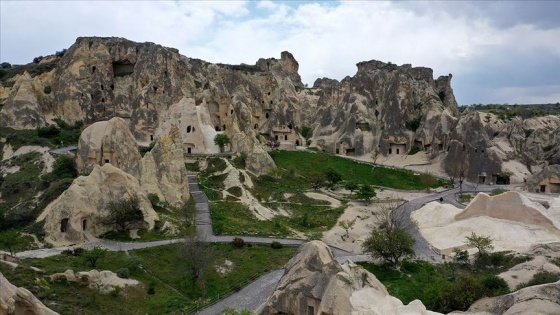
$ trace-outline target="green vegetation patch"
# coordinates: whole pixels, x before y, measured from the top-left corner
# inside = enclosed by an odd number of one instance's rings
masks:
[[[294,255],[296,248],[286,247],[275,249],[265,245],[254,245],[236,249],[229,244],[217,244],[209,246],[213,254],[213,260],[204,274],[205,285],[192,287],[184,272],[187,267],[178,254],[178,244],[130,251],[131,257],[127,257],[124,252],[107,252],[104,257],[98,260],[95,270],[109,270],[116,272],[127,267],[129,278],[142,282],[141,286],[131,287],[109,294],[102,294],[86,285],[71,283],[63,281],[53,282],[24,266],[34,266],[45,270],[45,275],[64,272],[67,268],[75,271],[88,271],[92,269],[85,263],[81,252],[74,256],[72,252],[42,259],[28,259],[20,261],[22,267],[13,269],[5,265],[0,265],[0,270],[13,285],[26,287],[45,304],[55,311],[64,314],[159,314],[178,313],[195,305],[199,301],[203,305],[212,299],[238,290],[249,281],[267,272],[280,268]],[[234,263],[231,272],[223,274],[217,272],[216,266],[223,264],[226,259]],[[153,294],[147,294],[151,287]]]
[[[414,190],[421,190],[443,186],[445,182],[434,177],[432,182],[424,180],[421,175],[415,175],[412,171],[386,168],[358,162],[348,159],[336,156],[320,153],[303,152],[293,151],[272,151],[271,155],[275,162],[278,168],[292,171],[297,176],[293,176],[292,183],[285,184],[293,184],[298,188],[310,188],[306,181],[314,173],[324,173],[331,168],[342,176],[342,179],[347,181],[351,180],[359,184],[367,184],[397,189]]]

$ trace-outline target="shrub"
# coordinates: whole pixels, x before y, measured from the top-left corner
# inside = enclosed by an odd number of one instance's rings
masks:
[[[420,148],[417,146],[413,146],[410,150],[408,154],[409,155],[413,155],[419,152],[420,152]]]
[[[244,247],[245,243],[245,242],[242,238],[238,237],[235,237],[232,242],[232,245],[236,248],[240,248]]]
[[[128,279],[129,277],[129,272],[128,268],[120,268],[116,273],[119,278]]]
[[[46,94],[50,94],[52,90],[51,86],[46,86],[45,88],[44,86],[43,92]]]
[[[150,295],[154,295],[155,293],[155,281],[154,283],[153,281],[149,283],[147,290],[147,294]]]
[[[67,155],[58,155],[53,165],[53,170],[52,174],[59,178],[77,178],[77,169],[74,157]]]
[[[544,271],[540,271],[534,275],[532,279],[527,283],[522,283],[518,285],[516,289],[518,290],[525,287],[543,284],[556,282],[556,281],[560,280],[560,274],[546,271],[542,270]]]
[[[277,241],[273,241],[270,246],[271,246],[271,248],[275,249],[279,249],[283,248],[283,244]]]
[[[60,129],[53,125],[48,125],[50,126],[42,127],[37,129],[37,134],[39,137],[50,138],[57,136],[59,133],[60,135]]]
[[[246,166],[246,162],[247,154],[245,153],[241,153],[241,154],[232,159],[232,163],[236,168],[240,169],[244,169]]]
[[[509,293],[509,288],[505,280],[495,275],[490,275],[482,279],[482,283],[486,289],[488,293],[488,295],[493,296],[501,295]]]

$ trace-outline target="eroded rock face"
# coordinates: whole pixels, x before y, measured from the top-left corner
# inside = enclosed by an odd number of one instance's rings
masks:
[[[37,81],[33,80],[29,74],[26,72],[15,79],[16,81],[7,98],[6,103],[0,112],[0,126],[8,126],[17,129],[33,129],[47,125],[43,110],[42,104],[46,104],[46,96],[43,92],[43,88]]]
[[[502,314],[506,315],[515,314],[560,314],[560,280],[559,282],[528,287],[509,294],[492,298],[484,298],[474,303],[465,314],[495,315]]]
[[[140,178],[140,161],[141,157],[139,152],[137,143],[128,127],[128,125],[124,119],[116,117],[108,121],[102,121],[94,123],[85,129],[80,136],[76,158],[77,170],[82,174],[88,174],[93,169],[94,165],[101,165],[110,164],[137,178]]]
[[[371,273],[349,261],[341,265],[334,259],[330,250],[327,245],[319,241],[313,241],[303,245],[294,258],[290,260],[286,266],[286,273],[281,279],[275,291],[267,301],[257,309],[257,314],[322,314],[326,315],[361,314],[439,314],[427,311],[420,301],[414,301],[405,306],[400,300],[389,295],[385,287]]]
[[[109,164],[101,166],[95,165],[91,173],[86,176],[81,176],[74,180],[71,186],[54,201],[46,207],[36,221],[45,221],[44,229],[46,233],[46,241],[56,245],[64,245],[77,243],[87,240],[86,232],[94,236],[98,236],[114,228],[113,227],[101,224],[100,218],[105,214],[105,208],[109,202],[119,200],[123,198],[138,197],[139,205],[144,217],[144,226],[150,229],[154,227],[154,221],[158,219],[158,215],[153,209],[150,202],[141,188],[137,178]]]
[[[8,315],[15,314],[13,315],[25,314],[48,315],[56,315],[59,314],[49,309],[42,303],[28,290],[22,287],[17,287],[13,285],[0,273],[0,314],[4,314]]]
[[[142,160],[142,165],[141,186],[146,194],[155,193],[162,201],[166,201],[173,206],[180,207],[189,197],[188,182],[184,156],[181,140],[181,136],[177,127],[173,126],[168,135],[158,138],[152,150],[146,153]]]
[[[357,63],[358,71],[354,77],[346,77],[340,82],[328,79],[319,80],[314,84],[314,88],[321,88],[323,94],[318,102],[320,120],[314,132],[314,138],[328,152],[350,155],[362,155],[378,150],[383,155],[406,155],[414,145],[422,149],[442,150],[449,142],[448,136],[458,117],[458,109],[450,85],[451,76],[434,80],[432,69],[417,67],[413,68],[409,65],[398,66],[393,64],[372,60],[372,61]]]

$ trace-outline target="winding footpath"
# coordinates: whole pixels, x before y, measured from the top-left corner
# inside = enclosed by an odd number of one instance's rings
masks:
[[[213,234],[209,208],[208,199],[204,192],[199,189],[197,176],[188,176],[188,182],[191,194],[195,202],[196,215],[195,222],[197,235],[206,242],[219,243],[231,243],[235,237],[241,237],[246,243],[265,244],[277,242],[287,246],[299,246],[307,240],[280,238],[254,237],[244,236],[218,236]],[[218,314],[227,307],[239,310],[247,309],[254,310],[268,298],[273,292],[285,270],[281,269],[270,272],[260,277],[239,291],[209,307],[196,313],[197,314],[211,315]],[[421,235],[418,229],[410,218],[410,214],[427,203],[441,200],[445,203],[449,203],[461,208],[465,206],[456,201],[455,195],[460,192],[460,188],[456,188],[416,199],[405,203],[398,207],[395,211],[403,212],[406,228],[416,241],[414,247],[417,257],[424,260],[441,261],[439,256]],[[32,250],[17,253],[17,258],[42,258],[56,255],[65,250],[80,247],[88,249],[99,247],[112,251],[126,251],[172,244],[179,242],[183,239],[175,239],[147,242],[122,242],[106,240],[101,240],[87,234],[86,237],[92,241],[84,244],[54,248],[48,248]],[[350,260],[354,262],[371,261],[369,256],[352,253],[337,248],[331,247],[335,259],[340,262]],[[490,191],[496,188],[495,186],[481,186],[475,187],[464,183],[462,192],[485,191]]]

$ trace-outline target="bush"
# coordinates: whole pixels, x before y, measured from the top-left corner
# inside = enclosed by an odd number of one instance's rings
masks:
[[[509,293],[509,288],[505,280],[495,275],[491,275],[482,279],[482,283],[486,289],[487,292],[489,296],[494,296],[501,295]]]
[[[560,274],[546,271],[540,271],[534,275],[532,280],[531,280],[527,283],[522,283],[518,285],[516,289],[518,290],[525,287],[543,284],[556,282],[556,281],[560,280]]]
[[[247,154],[245,153],[241,153],[241,154],[232,159],[232,163],[236,168],[240,169],[244,169],[246,166],[246,162]]]
[[[76,178],[78,174],[77,173],[77,169],[74,157],[66,154],[57,156],[55,161],[53,165],[53,169],[52,173],[55,177],[62,178]]]
[[[457,310],[466,311],[472,303],[483,296],[485,291],[484,285],[475,276],[462,276],[455,282],[447,285],[441,290],[438,293],[435,300],[435,307],[434,311],[446,313]]]
[[[417,146],[413,146],[410,150],[408,154],[409,155],[413,155],[419,152],[420,152],[420,148]]]
[[[147,289],[147,294],[150,295],[154,295],[155,293],[155,282],[151,281]]]
[[[119,278],[128,279],[129,277],[129,272],[128,268],[120,268],[116,273]]]
[[[60,134],[60,129],[53,125],[48,125],[50,126],[42,127],[37,129],[37,134],[39,137],[50,138],[54,137]]]
[[[46,86],[45,88],[44,86],[43,92],[46,94],[50,94],[52,90],[51,86]]]
[[[237,248],[241,248],[244,247],[245,243],[245,242],[242,238],[238,237],[235,237],[232,242],[233,247]]]
[[[283,244],[277,241],[273,241],[270,246],[271,248],[275,249],[279,249],[283,248]]]

